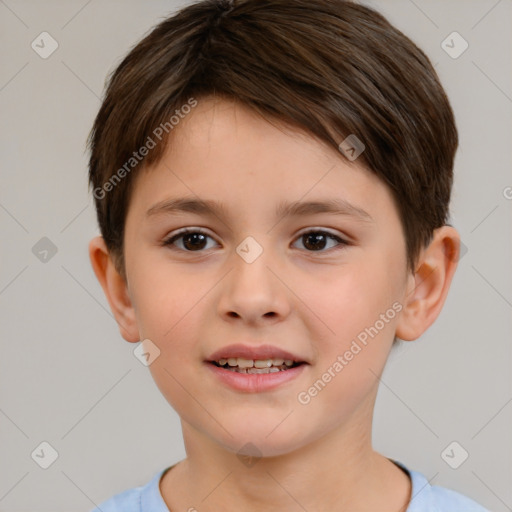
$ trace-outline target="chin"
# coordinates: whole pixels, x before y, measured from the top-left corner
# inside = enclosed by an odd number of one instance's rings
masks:
[[[265,457],[272,457],[285,455],[303,447],[307,442],[305,435],[307,430],[305,425],[295,425],[290,416],[286,419],[286,414],[282,414],[277,418],[271,415],[264,421],[248,417],[246,421],[233,423],[222,423],[231,436],[222,429],[221,438],[217,440],[224,448],[240,456]]]
[[[291,453],[298,449],[302,446],[301,440],[281,439],[276,439],[271,441],[263,436],[260,438],[243,438],[230,439],[228,443],[221,445],[227,450],[237,455],[242,460],[248,457],[253,457],[257,459],[264,457],[265,458],[276,457],[286,455]]]

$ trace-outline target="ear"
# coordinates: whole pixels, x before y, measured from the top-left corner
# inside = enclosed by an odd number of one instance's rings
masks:
[[[437,318],[444,304],[454,274],[458,263],[460,250],[460,236],[455,228],[445,225],[435,230],[432,240],[428,247],[423,249],[419,259],[416,272],[409,277],[407,290],[403,303],[403,309],[397,324],[396,336],[402,340],[409,341],[419,338]]]
[[[127,283],[117,270],[104,241],[103,237],[99,236],[92,239],[89,244],[89,255],[92,266],[96,276],[102,287],[111,309],[118,324],[122,337],[129,342],[136,342],[140,341],[140,337],[137,326],[135,312],[128,293]]]

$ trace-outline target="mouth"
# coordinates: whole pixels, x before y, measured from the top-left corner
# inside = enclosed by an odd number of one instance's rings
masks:
[[[229,358],[222,358],[218,360],[209,362],[215,366],[230,371],[245,374],[266,374],[286,371],[306,363],[299,361],[294,361],[291,359],[273,358],[265,359],[249,359],[237,357],[231,357]]]
[[[224,385],[237,391],[252,393],[271,391],[286,385],[289,385],[302,374],[311,363],[300,356],[284,350],[277,346],[267,345],[252,345],[236,344],[227,346],[211,354],[205,361],[206,367],[210,369],[215,377]]]

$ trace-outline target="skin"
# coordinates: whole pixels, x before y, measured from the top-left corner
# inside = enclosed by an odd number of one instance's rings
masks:
[[[127,216],[124,243],[127,281],[118,273],[100,236],[90,242],[90,259],[126,342],[150,339],[161,353],[148,368],[161,392],[181,418],[187,458],[165,474],[160,483],[161,493],[170,510],[214,510],[275,511],[281,510],[404,511],[411,497],[410,478],[388,459],[373,450],[371,442],[372,417],[379,381],[395,336],[407,341],[417,339],[436,319],[444,304],[458,260],[460,237],[455,229],[446,225],[436,230],[431,244],[422,251],[414,273],[407,272],[405,241],[398,213],[388,187],[356,161],[350,162],[324,143],[297,129],[270,123],[243,106],[220,99],[203,99],[173,132],[161,162],[138,173]],[[229,389],[205,368],[204,360],[215,350],[232,343],[274,344],[298,355],[310,363],[297,378],[272,391],[249,393]],[[402,308],[307,405],[299,403],[297,395],[306,390],[345,352],[360,332],[374,324],[397,301]],[[366,222],[351,216],[322,213],[304,217],[276,218],[274,209],[282,201],[341,198],[365,210],[373,219]],[[227,216],[211,217],[195,213],[146,215],[147,210],[165,199],[186,196],[218,200],[224,204]],[[161,243],[183,227],[200,228],[210,236],[204,244],[182,238],[174,241],[174,249]],[[235,249],[249,235],[263,248],[263,253],[249,265]],[[350,243],[344,246],[329,238],[316,250],[301,233],[312,228],[333,234]],[[236,454],[248,441],[256,447],[257,462],[249,468]]]

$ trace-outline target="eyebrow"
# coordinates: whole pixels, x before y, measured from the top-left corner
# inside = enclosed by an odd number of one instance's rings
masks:
[[[366,222],[374,222],[370,214],[361,208],[348,202],[347,200],[340,198],[335,199],[330,199],[310,201],[306,201],[282,202],[278,204],[275,214],[278,218],[284,217],[301,216],[324,213],[347,216]],[[146,217],[150,217],[162,214],[179,214],[184,212],[200,214],[212,217],[224,218],[229,216],[225,205],[215,200],[197,199],[193,197],[184,197],[167,199],[156,204],[147,210]]]

